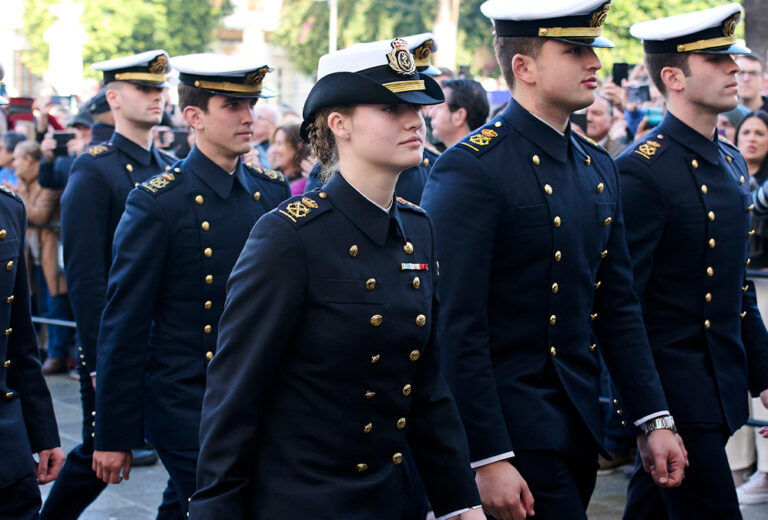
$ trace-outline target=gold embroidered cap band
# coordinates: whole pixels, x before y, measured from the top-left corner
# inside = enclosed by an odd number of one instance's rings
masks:
[[[739,3],[732,3],[714,8],[634,24],[630,29],[631,35],[642,40],[646,54],[698,52],[709,54],[747,54],[751,51],[739,42],[734,33],[744,11]]]
[[[272,70],[268,65],[249,62],[239,57],[209,53],[200,53],[181,56],[171,58],[171,65],[179,71],[179,80],[182,84],[204,90],[211,93],[241,98],[273,97],[275,92],[262,86],[267,73]]]
[[[92,64],[91,67],[95,70],[103,72],[103,82],[107,84],[114,81],[123,81],[152,87],[165,88],[169,86],[166,82],[169,69],[169,57],[165,51],[158,49],[130,56],[126,56]]]
[[[602,36],[602,27],[611,8],[611,0],[551,0],[532,7],[529,3],[504,0],[488,0],[480,6],[483,14],[492,19],[497,37],[537,37],[550,38],[583,46],[598,47],[613,47],[613,44]]]

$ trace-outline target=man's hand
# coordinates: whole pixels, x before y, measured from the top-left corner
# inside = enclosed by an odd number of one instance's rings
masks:
[[[44,485],[56,479],[65,460],[65,455],[60,447],[56,447],[48,450],[43,450],[38,453],[39,463],[35,463],[35,471],[39,485]]]
[[[56,140],[52,137],[52,133],[49,132],[40,144],[41,151],[47,163],[48,162],[53,162],[54,158],[54,151],[57,145]]]
[[[760,399],[764,407],[768,410],[768,389],[764,389],[760,394]],[[768,427],[763,427],[758,430],[759,434],[765,438],[768,438]]]
[[[132,457],[131,451],[99,451],[95,450],[93,456],[93,461],[92,468],[95,472],[97,477],[107,483],[111,483],[115,484],[119,483],[124,479],[129,481]]]
[[[523,520],[528,516],[534,516],[534,500],[527,484],[515,467],[506,460],[502,460],[480,467],[476,469],[476,483],[484,509],[487,513],[499,520]]]
[[[649,435],[641,434],[637,436],[637,443],[645,471],[651,474],[656,484],[662,487],[676,487],[680,485],[684,477],[684,469],[688,464],[688,456],[681,437],[670,430],[665,429],[653,430]]]

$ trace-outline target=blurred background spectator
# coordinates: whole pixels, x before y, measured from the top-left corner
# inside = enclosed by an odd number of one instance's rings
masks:
[[[72,315],[67,296],[66,282],[63,273],[63,265],[60,261],[60,226],[59,201],[63,190],[53,190],[41,187],[38,182],[38,172],[42,154],[40,147],[35,141],[27,140],[18,144],[14,151],[14,165],[18,180],[17,193],[25,205],[28,223],[26,239],[26,253],[34,298],[37,308],[32,313],[49,319],[72,320]],[[43,365],[43,372],[47,374],[66,372],[73,338],[73,330],[67,327],[55,326],[47,326],[47,357]]]
[[[275,108],[269,105],[263,104],[257,104],[254,110],[254,119],[252,139],[252,144],[253,150],[250,155],[250,162],[259,167],[264,168],[273,168],[267,154],[270,144],[270,137],[274,132],[277,126],[279,114]]]
[[[751,55],[741,55],[735,58],[740,70],[736,73],[737,87],[737,93],[739,101],[739,107],[744,114],[761,109],[768,110],[768,100],[763,95],[764,78],[763,77],[764,68],[762,62],[757,56]]]
[[[308,174],[316,162],[310,155],[309,147],[300,138],[300,124],[285,124],[276,128],[273,133],[268,150],[268,156],[273,169],[279,171],[285,175],[291,186],[292,195],[303,193]]]
[[[479,82],[469,79],[460,79],[444,80],[441,85],[445,96],[445,102],[432,106],[428,111],[433,136],[447,148],[459,141],[467,134],[485,124],[489,113],[489,106],[487,93]]]
[[[717,128],[718,134],[733,143],[736,137],[736,128],[743,118],[743,113],[740,108],[737,108],[727,112],[719,114],[717,124]]]
[[[9,131],[0,138],[0,183],[8,187],[13,188],[17,185],[17,179],[14,172],[13,161],[13,154],[16,146],[21,142],[28,138],[19,132]]]
[[[623,115],[619,115],[617,110],[615,110],[610,100],[600,95],[598,95],[592,105],[587,108],[586,115],[586,135],[607,150],[611,157],[616,157],[623,151],[627,144],[626,133],[626,125],[623,119]]]

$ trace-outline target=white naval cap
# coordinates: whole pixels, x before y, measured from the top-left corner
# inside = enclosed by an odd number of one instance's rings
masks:
[[[749,49],[737,43],[735,28],[742,16],[743,12],[741,5],[736,2],[725,5],[694,12],[676,15],[660,19],[636,23],[630,29],[631,35],[643,41],[646,54],[694,52],[716,54],[750,54]]]
[[[121,57],[92,64],[91,69],[104,72],[104,84],[114,81],[126,81],[138,84],[156,87],[168,87],[166,81],[169,70],[168,64],[169,56],[164,50],[157,49],[140,53],[135,55]]]
[[[440,69],[432,65],[430,59],[432,53],[437,51],[438,45],[433,33],[427,32],[418,34],[401,37],[406,43],[410,52],[412,53],[416,67],[419,72],[433,76],[437,76],[441,73]],[[359,43],[351,45],[347,50],[356,48],[360,46],[372,45],[380,47],[383,44],[388,45],[392,40],[379,40],[379,41]]]
[[[529,0],[488,0],[481,5],[482,13],[493,20],[496,36],[505,37],[542,37],[585,46],[598,47],[614,47],[613,43],[602,37],[602,28],[611,6],[611,0],[551,0],[539,2],[533,2]]]
[[[263,87],[263,80],[267,73],[273,70],[267,65],[235,56],[211,53],[199,53],[180,56],[171,58],[171,64],[179,73],[179,81],[183,84],[213,93],[231,97],[254,98],[258,97],[263,98],[272,97],[277,94],[273,90]]]
[[[331,106],[365,104],[395,104],[408,103],[420,105],[429,105],[444,102],[444,97],[441,87],[429,76],[419,71],[406,41],[400,38],[354,45],[342,50],[327,54],[321,57],[318,64],[318,80],[311,90],[304,104],[302,130],[302,138],[307,140],[307,126],[320,109]]]

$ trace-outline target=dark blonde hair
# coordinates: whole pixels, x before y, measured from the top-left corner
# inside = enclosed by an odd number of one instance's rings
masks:
[[[328,124],[328,118],[331,113],[338,112],[344,115],[348,115],[352,113],[354,109],[353,105],[326,107],[319,110],[314,116],[313,121],[309,123],[307,132],[309,141],[309,146],[313,155],[324,166],[320,175],[324,182],[330,177],[337,167],[338,163],[338,150],[336,144],[336,139]]]

